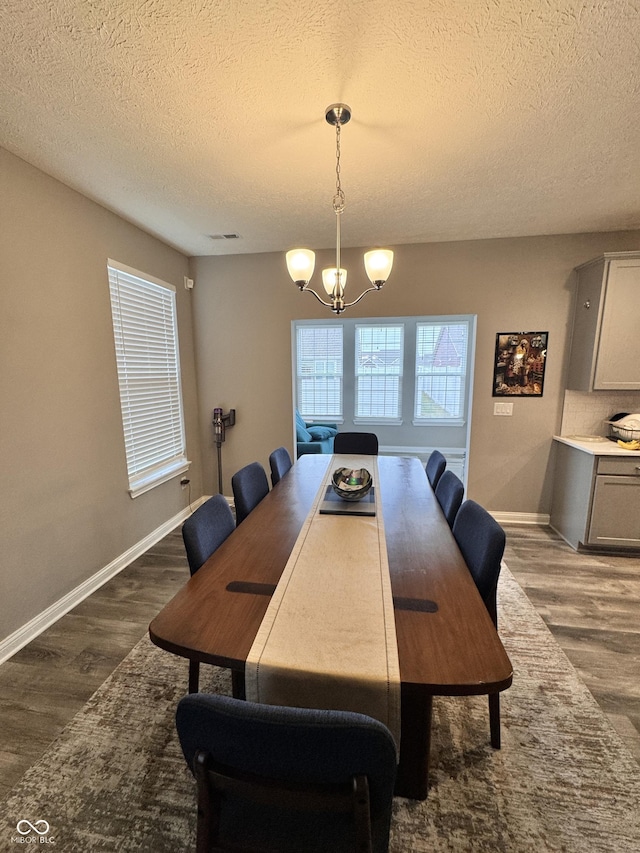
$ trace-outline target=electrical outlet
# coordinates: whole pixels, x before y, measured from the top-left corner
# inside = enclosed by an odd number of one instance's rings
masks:
[[[190,484],[190,480],[186,478],[182,478],[180,482],[181,486],[183,490]]]
[[[513,402],[494,402],[494,410],[493,414],[501,416],[512,416],[513,412]]]

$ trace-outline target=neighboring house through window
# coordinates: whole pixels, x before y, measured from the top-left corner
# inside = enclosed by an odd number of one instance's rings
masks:
[[[187,470],[189,465],[186,454],[178,343],[175,288],[171,285],[109,259],[108,272],[127,467],[130,494],[133,498]]]

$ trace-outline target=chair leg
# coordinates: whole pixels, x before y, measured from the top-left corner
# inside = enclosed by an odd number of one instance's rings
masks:
[[[189,668],[188,691],[190,693],[197,693],[199,690],[199,661],[189,660]]]
[[[355,776],[353,779],[353,806],[356,834],[356,853],[372,853],[372,847],[369,792],[368,781],[366,776]]]
[[[500,697],[499,693],[488,694],[489,706],[490,732],[491,744],[493,748],[500,749],[501,745],[500,718]]]
[[[195,753],[193,767],[197,788],[197,826],[196,853],[209,853],[219,847],[214,847],[214,843],[218,840],[219,833],[220,807],[219,797],[215,796],[209,783],[208,773],[209,757],[202,749]]]

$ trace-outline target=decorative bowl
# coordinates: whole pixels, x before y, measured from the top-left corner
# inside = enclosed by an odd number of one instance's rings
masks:
[[[340,467],[333,472],[332,479],[332,488],[339,497],[347,501],[357,501],[363,498],[370,490],[373,482],[370,472],[364,468],[353,469],[345,467]]]

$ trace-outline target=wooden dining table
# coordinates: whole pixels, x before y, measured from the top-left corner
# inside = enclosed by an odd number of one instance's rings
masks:
[[[379,483],[375,484],[381,494],[394,611],[401,684],[401,737],[396,794],[421,800],[427,797],[432,705],[433,696],[477,695],[503,692],[512,682],[512,666],[427,479],[424,468],[416,457],[378,456]],[[330,455],[304,455],[152,621],[149,628],[150,639],[161,648],[191,660],[231,669],[234,695],[243,697],[245,662],[277,584],[331,461]]]

